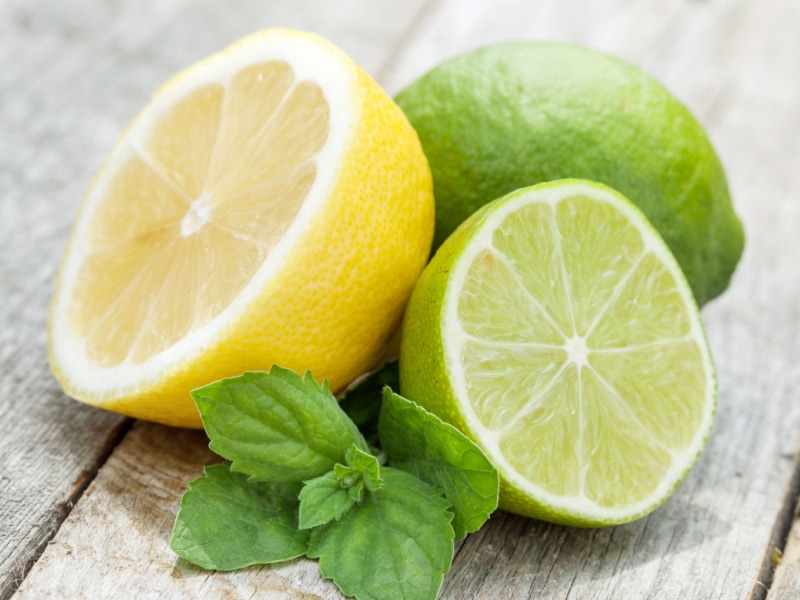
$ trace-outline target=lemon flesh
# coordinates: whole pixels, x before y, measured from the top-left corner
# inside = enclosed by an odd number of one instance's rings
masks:
[[[571,525],[594,526],[626,522],[650,512],[664,501],[697,460],[711,429],[715,405],[715,373],[695,301],[681,271],[662,239],[637,209],[621,195],[601,185],[572,179],[523,189],[483,207],[443,245],[421,277],[406,311],[401,349],[400,370],[402,393],[468,433],[487,453],[501,474],[501,507],[520,514]]]
[[[79,400],[136,417],[176,425],[201,427],[189,391],[218,379],[277,364],[327,380],[335,392],[385,361],[409,295],[429,255],[433,226],[433,198],[430,171],[415,132],[390,98],[342,52],[313,34],[279,29],[257,33],[184,71],[165,85],[127,130],[91,186],[78,216],[62,264],[50,314],[49,339],[51,367],[66,391]]]
[[[106,368],[129,360],[133,364],[143,363],[218,316],[243,290],[296,217],[316,176],[316,157],[327,139],[329,107],[319,86],[312,82],[297,82],[292,68],[284,62],[269,61],[249,66],[235,74],[225,85],[203,85],[172,105],[155,121],[140,147],[133,146],[110,185],[103,189],[90,225],[85,260],[79,270],[69,311],[70,325],[75,335],[84,339],[88,359]]]

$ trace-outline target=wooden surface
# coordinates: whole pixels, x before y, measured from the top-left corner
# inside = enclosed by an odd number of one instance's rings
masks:
[[[800,3],[796,0],[543,0],[374,0],[267,2],[252,0],[120,0],[114,1],[0,0],[0,416],[0,598],[339,598],[310,560],[228,574],[202,572],[174,556],[166,546],[181,492],[205,464],[216,462],[203,435],[129,420],[81,405],[63,396],[48,370],[45,345],[46,312],[60,255],[82,194],[118,135],[159,84],[181,68],[253,30],[278,25],[318,31],[349,53],[392,94],[442,59],[483,44],[506,39],[555,39],[580,43],[615,54],[654,75],[688,105],[707,128],[727,170],[736,207],[746,226],[747,248],[730,290],[702,310],[719,378],[719,406],[714,431],[698,466],[662,508],[635,523],[602,530],[576,530],[499,513],[460,546],[441,598],[696,599],[800,599],[800,520],[794,515],[800,483],[800,125]],[[775,570],[775,549],[784,551]]]

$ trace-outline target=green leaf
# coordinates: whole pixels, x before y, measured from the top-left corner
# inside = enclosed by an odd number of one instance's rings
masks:
[[[360,504],[362,500],[365,484],[363,479],[361,479],[353,486],[348,488],[348,493],[355,502]]]
[[[372,454],[361,450],[353,444],[346,453],[346,465],[337,464],[332,472],[307,482],[300,494],[300,527],[305,529],[324,524],[332,520],[337,520],[357,503],[362,501],[364,489],[375,491],[382,487],[378,459]]]
[[[348,488],[343,486],[341,479],[332,471],[327,474],[309,481],[305,485],[299,495],[300,504],[299,511],[299,528],[306,529],[325,524],[332,520],[338,520],[357,503],[357,499],[352,497]]]
[[[376,444],[378,439],[378,422],[381,405],[380,399],[383,388],[387,385],[395,389],[399,389],[399,375],[398,362],[396,360],[385,365],[377,371],[371,374],[352,389],[346,391],[340,400],[340,404],[342,408],[354,422],[369,443]]]
[[[382,481],[380,475],[380,467],[376,456],[368,452],[364,452],[354,445],[346,452],[346,466],[342,465],[336,465],[334,469],[336,473],[347,488],[351,487],[360,480],[363,480],[365,488],[370,491],[376,491],[382,487]]]
[[[250,482],[245,475],[231,471],[228,463],[206,467],[204,476],[193,481],[182,497],[170,544],[172,550],[180,556],[205,569],[232,570],[255,564],[282,562],[302,555],[307,551],[309,532],[298,529],[298,495],[300,485],[295,483],[280,483]]]
[[[384,486],[380,491],[366,493],[362,503],[349,511],[342,518],[312,530],[308,557],[319,558],[322,575],[332,579],[344,594],[363,600],[393,598],[434,599],[451,564],[454,550],[449,502],[440,495],[440,491],[403,471],[385,467],[381,469]]]
[[[249,372],[237,377],[221,380],[192,392],[211,443],[210,448],[233,463],[231,469],[249,474],[252,481],[302,482],[320,476],[333,469],[335,464],[344,462],[347,449],[354,444],[366,451],[368,447],[358,429],[341,409],[325,382],[320,386],[308,371],[303,377],[289,370],[274,365],[269,373]]]
[[[497,472],[480,448],[456,429],[414,403],[394,393],[388,388],[384,388],[382,407],[379,424],[379,432],[383,450],[388,456],[390,465],[408,472],[442,490],[446,498],[451,502],[454,515],[453,524],[456,539],[462,539],[466,534],[477,530],[497,507],[499,490],[499,480]]]

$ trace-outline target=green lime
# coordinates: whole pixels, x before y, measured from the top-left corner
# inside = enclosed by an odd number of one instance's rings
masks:
[[[566,44],[534,42],[501,43],[471,52],[441,64],[399,94],[396,100],[418,132],[432,169],[437,210],[434,247],[438,247],[458,225],[484,203],[518,188],[562,178],[582,178],[601,182],[618,190],[640,207],[666,241],[681,266],[700,306],[725,291],[743,249],[744,233],[732,206],[724,170],[705,132],[693,115],[658,82],[634,67],[595,51]]]
[[[656,230],[631,202],[604,185],[580,180],[562,180],[519,190],[480,208],[441,247],[415,286],[403,323],[400,359],[401,392],[461,430],[483,448],[501,476],[500,508],[524,515],[577,526],[602,526],[630,521],[655,509],[670,495],[698,458],[710,432],[715,408],[716,385],[713,364],[696,303],[679,265]]]

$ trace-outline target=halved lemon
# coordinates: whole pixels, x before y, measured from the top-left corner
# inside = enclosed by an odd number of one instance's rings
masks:
[[[61,265],[49,321],[50,366],[67,393],[85,402],[136,417],[174,425],[201,427],[189,390],[214,380],[276,363],[301,372],[310,370],[337,391],[380,364],[430,250],[434,211],[430,171],[416,135],[395,103],[347,55],[314,34],[278,29],[256,33],[182,72],[164,86],[123,135],[85,197]]]
[[[633,204],[607,186],[580,180],[563,180],[520,190],[484,206],[456,230],[440,249],[421,276],[407,308],[402,332],[400,371],[402,393],[456,426],[482,447],[501,475],[500,507],[524,515],[570,525],[599,526],[628,522],[653,510],[667,498],[697,460],[712,427],[716,398],[714,367],[695,300],[680,267],[661,237]]]

